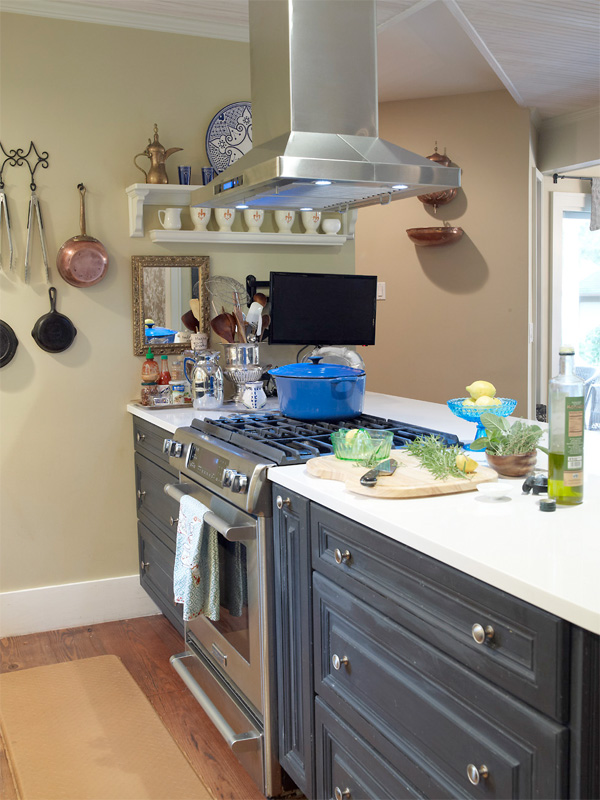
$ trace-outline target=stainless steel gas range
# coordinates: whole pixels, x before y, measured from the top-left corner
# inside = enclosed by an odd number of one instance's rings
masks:
[[[302,463],[310,458],[331,453],[330,433],[341,427],[342,423],[307,423],[288,419],[277,413],[246,413],[217,419],[194,420],[191,426],[177,429],[173,438],[164,440],[164,448],[180,475],[180,483],[165,485],[165,492],[179,500],[185,495],[191,495],[209,508],[203,520],[217,531],[221,564],[234,560],[237,570],[221,569],[221,604],[217,621],[202,615],[186,623],[185,633],[186,651],[170,659],[174,667],[257,785],[268,798],[282,794],[284,777],[277,759],[277,714],[273,633],[274,625],[272,507],[271,488],[266,473],[270,466]],[[401,447],[421,434],[436,433],[452,444],[459,440],[451,435],[385,419],[364,415],[342,425],[346,427],[390,429],[394,432],[394,447]],[[233,610],[226,598],[237,588],[227,583],[242,583],[244,602]]]

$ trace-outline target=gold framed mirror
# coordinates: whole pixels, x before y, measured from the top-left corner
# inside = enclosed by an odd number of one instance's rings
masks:
[[[144,355],[150,346],[155,355],[180,353],[191,346],[188,335],[192,333],[180,318],[190,310],[190,299],[199,299],[199,332],[209,333],[210,327],[208,291],[205,286],[209,276],[209,256],[132,256],[133,296],[133,345],[134,355]],[[145,320],[152,319],[156,328],[167,328],[177,332],[179,341],[167,342],[163,339],[156,341],[147,338]]]

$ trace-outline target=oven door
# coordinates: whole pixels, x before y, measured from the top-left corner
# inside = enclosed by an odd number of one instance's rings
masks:
[[[256,519],[200,486],[191,482],[164,487],[167,494],[178,499],[187,494],[192,496],[210,509],[203,520],[217,531],[219,562],[220,603],[218,619],[213,621],[202,615],[186,622],[186,641],[204,653],[237,692],[241,693],[262,719],[264,712],[262,689],[262,654],[260,584],[260,563],[264,546],[264,521]]]

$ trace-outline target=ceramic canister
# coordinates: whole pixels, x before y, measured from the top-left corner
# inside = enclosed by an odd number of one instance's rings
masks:
[[[225,208],[215,208],[215,218],[220,232],[230,232],[235,218],[235,209]]]
[[[317,230],[321,221],[321,212],[312,210],[314,211],[305,211],[301,212],[301,218],[306,234],[313,234],[317,233]]]
[[[295,212],[290,210],[275,210],[274,215],[275,223],[279,232],[286,233],[290,232],[295,219]]]
[[[212,209],[207,207],[196,207],[192,206],[190,209],[190,216],[195,230],[202,231],[206,230],[206,229],[211,217],[211,213]]]

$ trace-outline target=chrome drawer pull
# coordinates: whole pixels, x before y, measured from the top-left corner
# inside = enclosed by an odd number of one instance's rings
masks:
[[[493,627],[489,625],[484,628],[481,624],[474,624],[471,631],[473,638],[477,644],[482,644],[487,641],[491,641],[495,634]]]
[[[343,553],[338,547],[334,551],[334,557],[337,564],[341,564],[344,562],[349,562],[351,555],[349,550],[345,550]]]
[[[290,498],[283,499],[281,496],[277,496],[276,501],[276,505],[279,510],[280,510],[285,506],[289,507],[291,506],[291,502]]]
[[[467,764],[467,775],[470,782],[474,785],[478,785],[481,779],[486,779],[490,773],[486,765],[482,765],[478,768],[473,764]]]
[[[170,516],[170,525],[173,526],[177,525],[178,523],[178,518],[173,518],[175,517]]]
[[[145,562],[142,560],[140,564],[142,572],[143,571],[144,571],[150,566],[150,562]]]
[[[143,491],[138,489],[137,492],[137,496],[138,500],[142,501],[146,494],[146,491]]]
[[[349,787],[343,790],[339,787],[337,785],[334,789],[334,796],[335,800],[343,800],[343,798],[351,798],[351,793]]]
[[[137,442],[141,442],[145,440],[146,437],[145,434],[138,433],[136,434]]]
[[[348,656],[344,656],[341,658],[336,654],[332,654],[332,664],[334,669],[339,671],[342,664],[347,665],[349,664]]]

